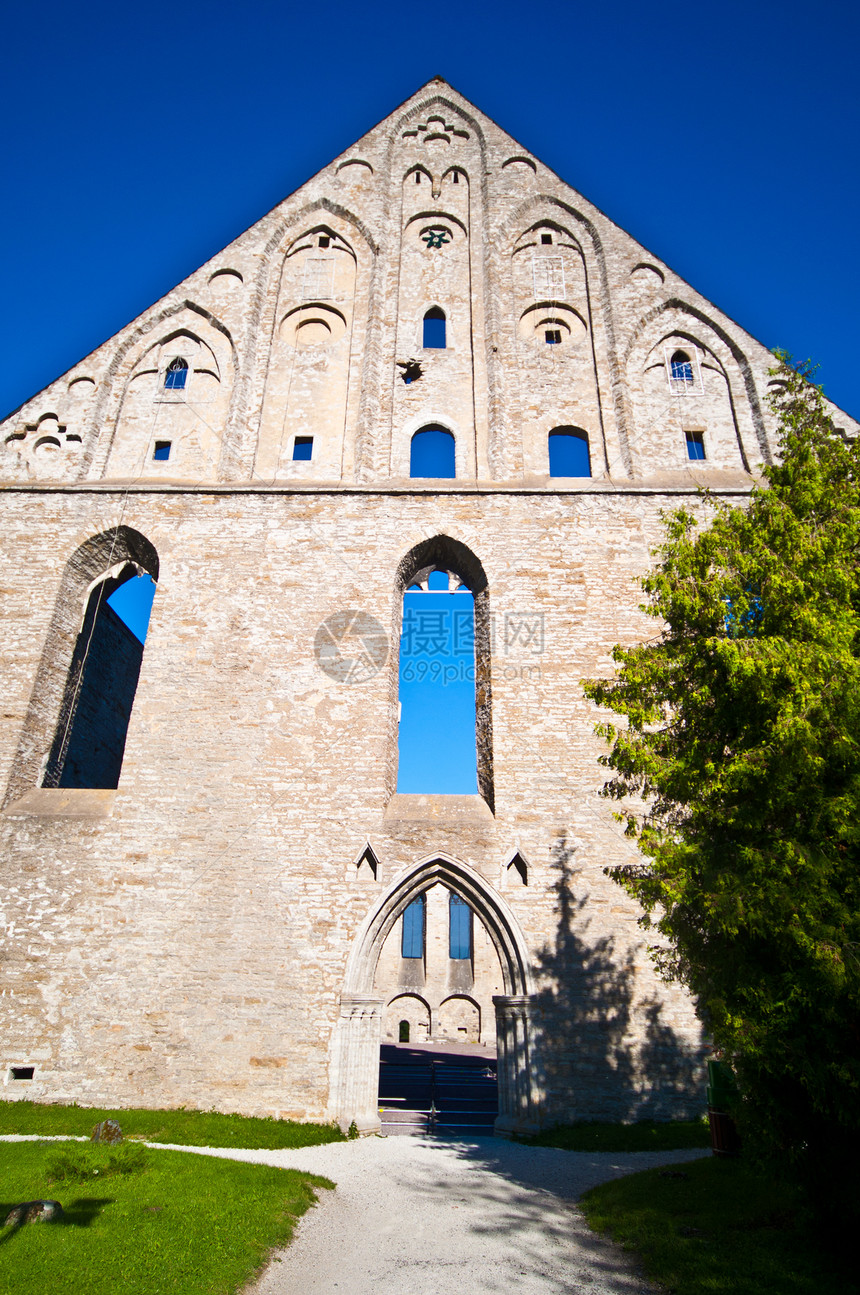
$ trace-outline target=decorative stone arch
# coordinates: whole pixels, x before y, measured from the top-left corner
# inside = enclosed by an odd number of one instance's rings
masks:
[[[140,361],[155,347],[173,337],[184,335],[195,339],[219,359],[220,382],[229,381],[232,387],[237,365],[237,352],[231,333],[223,323],[208,310],[188,299],[183,299],[146,317],[129,334],[113,356],[99,390],[92,417],[95,434],[88,437],[81,475],[87,479],[101,479],[104,475],[131,378]]]
[[[622,364],[629,383],[631,375],[642,371],[649,352],[666,336],[681,336],[712,356],[715,367],[719,367],[725,377],[735,418],[740,451],[745,464],[753,465],[757,452],[765,464],[773,462],[764,414],[749,359],[739,345],[720,324],[695,305],[678,298],[671,298],[656,306],[643,317],[633,332],[623,353]]]
[[[539,192],[529,196],[505,219],[498,232],[497,244],[510,250],[506,273],[510,278],[504,289],[511,289],[513,272],[511,258],[523,235],[543,224],[569,236],[579,248],[585,271],[587,302],[586,319],[597,394],[599,426],[605,468],[619,459],[628,475],[632,472],[627,420],[622,388],[621,370],[618,362],[605,250],[598,229],[590,218],[572,205],[549,193]],[[491,376],[490,391],[493,424],[502,429],[491,449],[491,465],[494,476],[504,476],[503,463],[513,463],[513,448],[504,429],[506,421],[499,354],[488,348],[488,364]],[[490,303],[493,313],[487,341],[498,347],[497,334],[507,333],[506,342],[514,344],[518,320],[513,318],[503,321],[498,315],[498,302],[505,299],[507,292],[497,291],[491,295]]]
[[[236,480],[254,476],[264,417],[264,406],[253,409],[252,391],[265,391],[277,332],[286,310],[283,301],[282,286],[290,251],[303,234],[328,232],[347,245],[355,270],[351,304],[346,312],[348,329],[351,333],[353,321],[373,318],[372,304],[379,246],[366,224],[349,208],[326,197],[320,197],[297,208],[278,224],[263,249],[250,312],[255,323],[246,364],[247,378],[240,396],[242,417],[238,416],[231,423],[231,437],[222,457],[221,479]],[[368,398],[367,390],[377,384],[364,379],[355,395],[354,405],[363,407]],[[359,437],[365,434],[362,429],[376,420],[358,415]],[[350,426],[356,416],[351,414]]]
[[[408,868],[391,883],[369,912],[353,943],[346,968],[339,1020],[336,1025],[331,1048],[329,1114],[345,1129],[354,1121],[360,1132],[377,1132],[381,1126],[378,1115],[379,1055],[383,998],[374,992],[374,977],[381,950],[394,925],[408,905],[438,882],[468,903],[489,934],[501,964],[505,993],[494,997],[498,1053],[499,1113],[495,1126],[497,1133],[532,1130],[539,1126],[542,1095],[534,1049],[534,1035],[531,1014],[534,987],[529,952],[518,921],[502,896],[472,867],[443,854],[433,854]]]
[[[138,574],[148,573],[156,583],[159,575],[159,560],[155,548],[145,536],[128,526],[119,526],[91,537],[81,544],[68,560],[62,575],[53,615],[46,636],[4,801],[5,807],[42,783],[65,698],[70,667],[92,589],[106,578],[118,586],[130,566]]]

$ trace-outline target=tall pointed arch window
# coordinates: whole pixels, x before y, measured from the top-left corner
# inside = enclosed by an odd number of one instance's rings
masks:
[[[548,444],[550,477],[591,477],[591,466],[589,444],[587,433],[581,429],[572,427],[559,427],[549,433]]]
[[[455,439],[452,433],[441,426],[431,425],[417,431],[412,438],[410,450],[410,477],[420,479],[453,479],[456,475]]]
[[[426,901],[425,896],[421,895],[407,906],[403,913],[401,939],[401,957],[406,958],[424,958],[424,952],[426,915]]]
[[[125,562],[96,582],[89,596],[68,674],[58,723],[42,783],[45,787],[114,789],[118,784],[156,584],[148,572]]]
[[[400,707],[398,793],[473,794],[477,792],[477,761],[475,731],[475,682],[474,599],[470,590],[447,571],[432,570],[421,583],[414,583],[404,594],[400,658]]]
[[[165,374],[164,387],[168,390],[185,390],[188,372],[188,362],[181,357],[177,357],[170,361]]]
[[[449,899],[449,958],[453,960],[472,959],[472,911],[468,903],[458,895],[452,892]]]
[[[434,306],[425,313],[423,321],[423,333],[422,344],[425,349],[446,349],[446,316],[442,309]]]

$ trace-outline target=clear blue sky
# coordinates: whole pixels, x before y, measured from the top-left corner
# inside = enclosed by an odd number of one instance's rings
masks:
[[[858,356],[860,277],[857,59],[860,13],[856,4],[740,3],[659,7],[637,3],[514,5],[507,0],[451,6],[383,3],[314,5],[252,0],[241,5],[186,3],[166,10],[86,1],[11,6],[4,12],[0,76],[3,124],[0,238],[4,249],[0,413],[11,410],[94,348],[247,227],[435,74],[440,74],[765,344],[818,359],[827,393],[859,417]]]

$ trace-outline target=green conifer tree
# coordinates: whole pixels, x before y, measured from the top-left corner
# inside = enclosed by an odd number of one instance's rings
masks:
[[[627,803],[621,815],[645,858],[613,873],[644,908],[643,924],[660,933],[653,954],[662,973],[690,987],[717,1051],[735,1070],[741,1095],[737,1115],[748,1151],[789,1164],[835,1216],[859,1207],[860,1139],[860,441],[848,441],[835,430],[809,364],[795,366],[780,352],[773,406],[780,423],[779,459],[742,508],[711,498],[712,521],[704,528],[684,509],[669,517],[655,568],[642,579],[646,612],[663,624],[658,639],[634,648],[615,647],[617,676],[585,683],[587,696],[627,720],[598,727],[612,748],[602,761],[613,771],[603,794]]]

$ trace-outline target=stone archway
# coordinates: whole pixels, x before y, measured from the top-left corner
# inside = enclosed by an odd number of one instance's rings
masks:
[[[528,951],[519,925],[506,902],[473,868],[450,858],[436,854],[408,868],[394,880],[369,913],[355,939],[347,965],[339,1017],[331,1043],[329,1113],[345,1130],[354,1121],[360,1133],[378,1132],[380,1125],[378,1113],[379,1053],[384,1000],[374,993],[374,973],[384,941],[407,905],[438,882],[468,902],[489,933],[500,961],[506,994],[494,997],[498,1052],[499,1114],[495,1126],[497,1132],[532,1131],[540,1125],[541,1096],[531,1017],[533,987]]]

